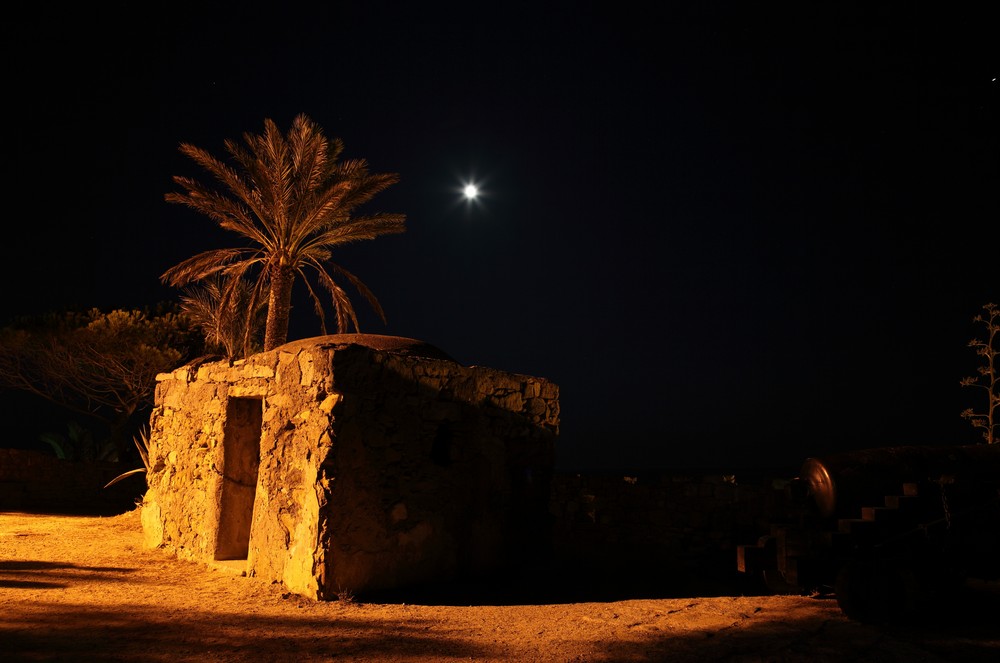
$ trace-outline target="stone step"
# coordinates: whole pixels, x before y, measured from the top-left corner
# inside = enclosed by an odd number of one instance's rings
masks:
[[[916,508],[919,503],[919,499],[917,495],[893,495],[885,497],[885,506],[890,509],[909,510]]]
[[[887,507],[862,507],[861,512],[861,519],[867,521],[874,521],[884,523],[893,521],[899,514],[898,509],[891,508]]]
[[[754,573],[777,569],[777,562],[774,549],[759,544],[754,545],[741,545],[737,547],[737,567],[740,572],[747,573]]]
[[[838,532],[858,537],[861,539],[866,540],[876,535],[882,528],[880,523],[873,519],[866,519],[859,518],[855,519],[838,519]]]

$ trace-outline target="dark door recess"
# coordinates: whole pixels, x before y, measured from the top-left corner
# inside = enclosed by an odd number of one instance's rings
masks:
[[[222,481],[215,560],[231,560],[246,559],[248,554],[254,503],[258,475],[262,426],[262,400],[257,398],[230,398],[228,402],[223,444]]]

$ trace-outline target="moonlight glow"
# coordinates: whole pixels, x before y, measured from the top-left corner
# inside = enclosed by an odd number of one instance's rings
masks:
[[[488,186],[483,186],[485,180],[479,179],[473,174],[458,177],[455,186],[452,190],[457,197],[455,204],[463,207],[468,214],[475,210],[483,210],[484,201],[488,200],[492,194]]]

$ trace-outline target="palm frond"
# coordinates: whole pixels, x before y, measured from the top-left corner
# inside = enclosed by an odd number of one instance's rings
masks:
[[[176,287],[180,287],[192,282],[204,279],[226,269],[228,265],[244,257],[249,249],[240,248],[238,249],[214,249],[200,253],[177,264],[169,269],[161,275],[161,279],[164,283]]]
[[[313,305],[314,312],[320,323],[321,334],[324,335],[328,334],[326,323],[326,313],[322,301],[309,281],[304,274],[301,274],[309,295],[311,301]]]
[[[200,166],[214,176],[219,182],[223,184],[240,200],[252,207],[255,200],[252,185],[244,181],[239,172],[229,166],[206,151],[191,144],[183,143],[180,147],[180,151],[193,160]],[[227,141],[223,143],[229,148],[235,147],[235,143]],[[229,149],[231,155],[233,150]]]
[[[187,189],[188,193],[184,194],[176,192],[166,194],[164,199],[168,202],[183,204],[211,218],[222,228],[240,233],[254,240],[258,239],[259,231],[256,230],[252,211],[241,205],[238,200],[232,199],[205,188],[199,183],[188,178],[174,177],[174,181]]]
[[[327,263],[327,266],[335,271],[349,281],[352,285],[366,300],[385,325],[387,322],[385,314],[380,304],[375,296],[365,284],[360,279],[343,267],[335,263]]]
[[[374,239],[383,235],[398,234],[405,232],[405,219],[403,215],[386,214],[368,217],[357,217],[324,229],[322,233],[310,238],[309,245],[335,246],[361,241]]]
[[[264,308],[255,297],[256,286],[244,278],[244,265],[238,264],[232,273],[217,274],[189,289],[181,298],[181,308],[202,331],[209,346],[224,351],[228,358],[246,356],[252,346],[247,340],[258,336],[262,326],[261,314]]]

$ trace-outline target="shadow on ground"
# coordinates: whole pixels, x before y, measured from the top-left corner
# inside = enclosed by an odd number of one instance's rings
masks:
[[[443,657],[461,659],[490,658],[494,653],[455,634],[441,632],[417,618],[405,624],[393,623],[390,634],[381,622],[338,618],[335,622],[324,618],[294,617],[284,618],[213,611],[198,615],[185,615],[182,634],[169,616],[149,610],[120,611],[79,606],[57,606],[28,622],[23,617],[15,628],[5,628],[0,618],[0,630],[5,648],[4,660],[92,660],[314,660],[338,657],[347,660],[362,653],[368,660]]]
[[[397,590],[366,593],[355,598],[380,603],[403,603],[429,605],[540,605],[644,599],[765,595],[770,593],[763,582],[737,571],[735,551],[721,551],[716,555],[687,560],[655,560],[636,558],[603,559],[555,557],[543,562],[524,562],[491,574],[457,580],[412,586]]]

